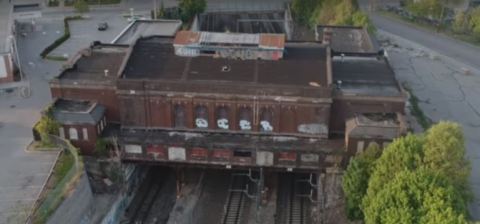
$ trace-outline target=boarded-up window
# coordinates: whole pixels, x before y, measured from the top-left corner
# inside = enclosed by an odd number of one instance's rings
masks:
[[[240,130],[252,130],[252,112],[251,108],[247,107],[241,107],[239,110],[239,126]]]
[[[183,105],[178,104],[174,106],[174,127],[178,128],[182,128],[186,127],[186,113],[185,106]]]
[[[222,129],[228,129],[230,128],[229,124],[228,115],[228,108],[224,106],[221,106],[217,108],[216,118],[217,128]]]
[[[83,128],[82,130],[83,140],[87,141],[88,139],[88,132],[87,128]]]
[[[266,108],[262,108],[260,114],[260,131],[265,132],[270,132],[274,130],[273,123],[273,111],[270,109]]]
[[[78,134],[77,129],[72,127],[73,128],[69,128],[69,139],[72,140],[78,140]]]
[[[198,128],[208,128],[208,111],[206,106],[197,106],[195,109],[195,127]]]

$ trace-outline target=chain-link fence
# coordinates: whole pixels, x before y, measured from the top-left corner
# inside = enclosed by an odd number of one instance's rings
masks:
[[[83,163],[82,159],[78,153],[78,150],[68,141],[63,139],[56,136],[50,136],[51,140],[59,147],[63,149],[62,153],[67,153],[71,156],[73,156],[73,164],[66,173],[51,189],[45,186],[42,193],[43,197],[38,198],[33,207],[31,213],[27,219],[26,223],[46,223],[50,215],[52,215],[64,199],[67,192],[74,187],[73,184],[79,179],[83,172]],[[53,170],[48,179],[47,182],[48,183],[52,177]],[[55,166],[57,166],[59,161],[57,160]]]

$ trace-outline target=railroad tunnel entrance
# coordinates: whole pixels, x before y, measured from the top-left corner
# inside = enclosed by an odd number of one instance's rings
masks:
[[[179,167],[152,165],[137,164],[134,166],[140,166],[144,177],[134,192],[133,198],[122,216],[122,223],[163,223],[167,224],[182,223],[215,224],[240,224],[255,223],[290,224],[297,223],[301,224],[316,223],[325,218],[325,205],[328,201],[324,194],[330,194],[327,188],[334,189],[338,182],[334,184],[325,182],[328,175],[324,172],[319,173],[309,172],[288,172],[263,168],[241,169],[213,169],[206,167]],[[337,196],[329,196],[330,200]]]

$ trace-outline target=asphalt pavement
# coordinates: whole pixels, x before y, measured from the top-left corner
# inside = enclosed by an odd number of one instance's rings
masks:
[[[419,98],[420,106],[427,116],[434,121],[447,120],[460,123],[464,130],[466,141],[466,155],[471,163],[472,171],[470,180],[474,198],[469,207],[471,216],[475,220],[480,220],[480,150],[480,93],[480,48],[471,44],[463,42],[429,30],[425,30],[395,19],[385,17],[375,13],[371,13],[371,18],[378,30],[380,39],[391,41],[395,44],[387,44],[386,48],[392,65],[400,82],[407,84],[412,88],[414,94]]]

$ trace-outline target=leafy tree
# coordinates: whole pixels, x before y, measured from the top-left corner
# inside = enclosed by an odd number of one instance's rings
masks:
[[[182,1],[178,4],[181,10],[181,15],[182,21],[187,22],[191,20],[196,14],[204,12],[204,11],[206,7],[206,1],[204,0],[180,0]]]
[[[455,17],[452,26],[453,31],[457,33],[461,33],[462,34],[467,32],[468,30],[469,32],[469,23],[470,17],[469,19],[469,14],[462,11],[458,11],[455,15]]]
[[[361,203],[364,196],[366,192],[368,187],[368,183],[374,164],[377,159],[381,154],[381,148],[377,145],[371,145],[362,153],[354,157],[350,162],[343,177],[342,187],[346,197],[346,203],[347,215],[350,220],[359,220],[363,219],[363,214],[360,208]]]
[[[47,109],[42,115],[40,121],[36,124],[35,128],[38,132],[39,133],[41,138],[41,142],[43,146],[52,146],[53,143],[51,142],[50,135],[58,135],[60,125],[53,117],[53,115],[51,109]]]
[[[416,16],[421,17],[426,17],[435,19],[439,19],[441,15],[442,11],[442,6],[441,8],[440,0],[409,0],[406,5],[408,10],[413,14]]]
[[[360,11],[356,11],[352,16],[352,25],[355,26],[359,26],[367,28],[368,31],[372,33],[376,31],[376,29],[373,25],[368,16],[368,15]]]
[[[480,6],[472,10],[471,14],[470,24],[472,31],[472,33],[476,39],[480,41]]]
[[[376,163],[371,175],[367,192],[367,196],[376,194],[383,188],[384,184],[393,179],[398,172],[406,170],[414,170],[422,165],[423,151],[422,147],[423,145],[423,139],[420,137],[409,133],[407,136],[399,138],[395,140],[385,148],[383,153]],[[369,204],[368,199],[363,201],[363,203]]]
[[[465,142],[462,130],[458,124],[451,122],[440,122],[436,125],[431,127],[426,133],[424,149],[424,166],[432,171],[449,177],[453,185],[463,192],[467,193],[463,198],[468,199],[468,178],[470,174],[470,168],[469,163],[465,158]]]
[[[439,176],[430,170],[421,168],[415,171],[404,170],[397,173],[393,179],[384,183],[383,187],[374,195],[368,195],[370,203],[366,204],[364,210],[366,224],[380,223],[387,224],[407,223],[434,224],[467,224],[465,203],[459,195],[455,188],[451,186],[445,176]]]
[[[89,6],[87,2],[85,1],[87,0],[76,0],[74,4],[74,6],[75,10],[79,13],[85,13],[89,11]]]
[[[293,15],[293,16],[298,23],[304,25],[309,25],[310,18],[311,18],[314,12],[315,8],[319,5],[321,1],[319,0],[293,0],[291,7]]]

